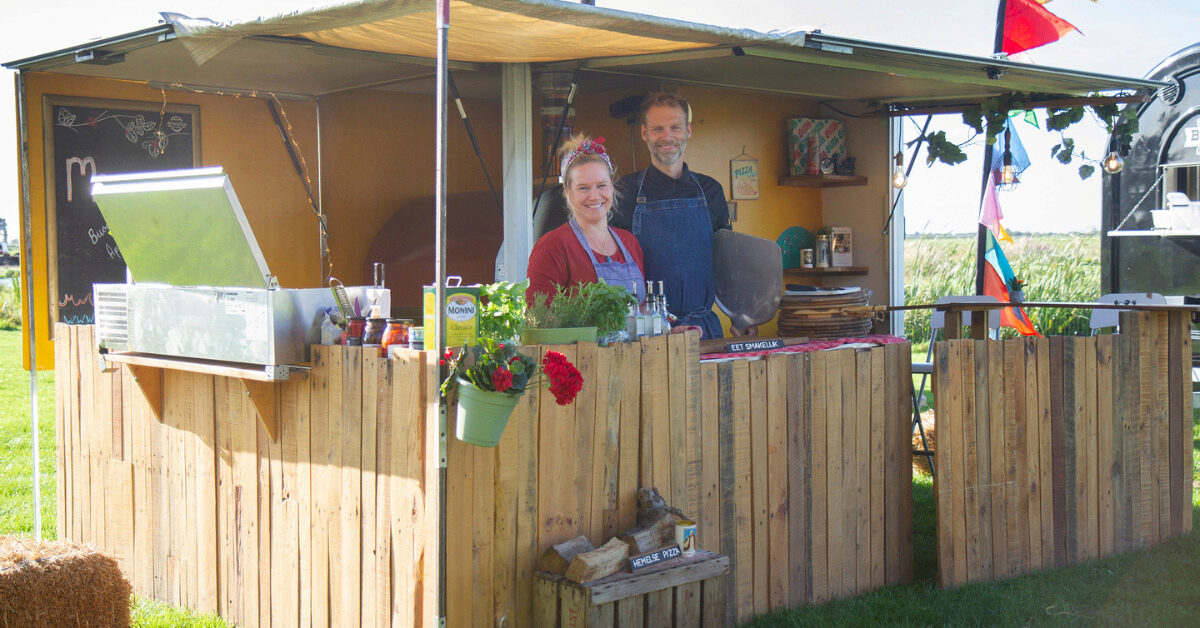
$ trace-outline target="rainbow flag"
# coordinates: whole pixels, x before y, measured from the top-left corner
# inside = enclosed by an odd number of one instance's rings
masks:
[[[1009,287],[1014,277],[1014,273],[996,239],[990,230],[986,230],[985,262],[983,266],[984,278],[984,294],[996,297],[1000,301],[1011,301]],[[1015,328],[1020,334],[1030,336],[1040,336],[1021,307],[1001,309],[1001,325]]]

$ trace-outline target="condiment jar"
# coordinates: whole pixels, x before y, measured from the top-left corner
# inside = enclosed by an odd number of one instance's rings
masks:
[[[382,344],[386,323],[386,319],[381,317],[372,317],[367,319],[365,329],[362,335],[362,346],[380,347]]]
[[[388,348],[393,345],[407,347],[409,340],[409,330],[413,324],[411,319],[388,318],[383,336],[381,356],[388,357]]]
[[[363,334],[366,327],[366,318],[359,316],[351,316],[348,320],[348,325],[344,339],[344,344],[348,346],[361,346]]]

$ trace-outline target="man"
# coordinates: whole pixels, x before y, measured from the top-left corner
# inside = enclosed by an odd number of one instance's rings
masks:
[[[714,178],[690,171],[682,159],[691,133],[691,111],[687,102],[672,90],[649,92],[641,106],[641,135],[650,152],[651,166],[623,177],[617,184],[618,196],[611,225],[633,231],[643,249],[645,275],[648,280],[663,281],[669,312],[676,317],[675,325],[697,325],[703,329],[702,338],[723,338],[720,321],[712,309],[715,299],[714,278],[712,269],[713,235],[717,229],[731,229],[723,188]]]

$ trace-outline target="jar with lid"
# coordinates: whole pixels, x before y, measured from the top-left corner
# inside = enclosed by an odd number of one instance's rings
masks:
[[[393,345],[407,347],[409,340],[409,330],[412,327],[413,319],[388,318],[386,326],[384,330],[382,344],[381,357],[388,357],[388,348]]]
[[[366,327],[366,318],[361,316],[352,316],[349,317],[347,330],[343,336],[343,345],[352,346],[361,346],[362,342],[362,338]]]
[[[367,319],[365,329],[362,336],[362,345],[365,347],[381,347],[386,323],[386,319],[381,317],[372,317]]]

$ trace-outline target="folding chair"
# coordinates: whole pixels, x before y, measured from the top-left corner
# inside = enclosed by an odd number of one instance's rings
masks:
[[[931,473],[934,472],[934,453],[929,449],[926,436],[921,419],[919,403],[924,394],[928,377],[933,373],[932,353],[938,331],[945,328],[945,311],[936,309],[931,312],[931,334],[925,362],[913,362],[912,373],[921,375],[919,390],[915,387],[912,392],[913,414],[912,429],[919,431],[923,450],[913,450],[913,455],[925,455],[928,459]],[[988,295],[964,295],[943,297],[937,300],[935,304],[962,303],[999,303],[998,299]],[[1000,309],[988,310],[987,324],[989,329],[997,329],[1000,325]],[[963,311],[963,325],[970,325],[973,312]]]

